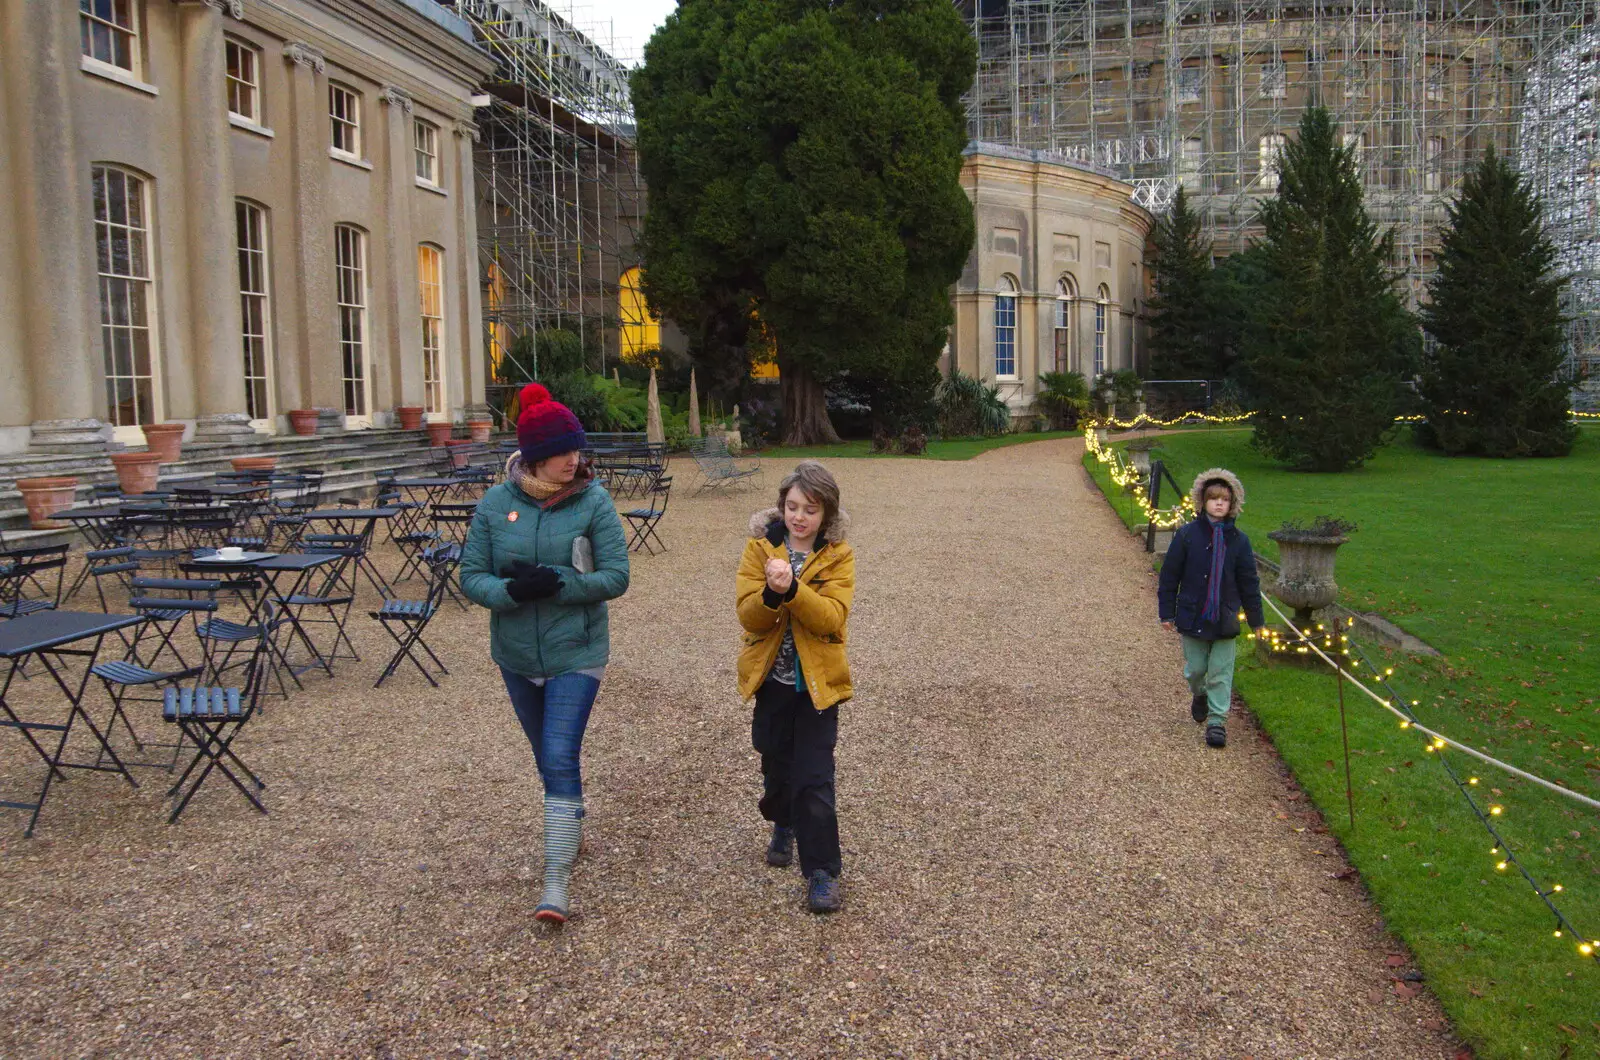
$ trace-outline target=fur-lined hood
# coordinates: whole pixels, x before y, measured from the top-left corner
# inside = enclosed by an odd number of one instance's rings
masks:
[[[1197,516],[1204,514],[1203,494],[1207,484],[1214,481],[1220,481],[1228,486],[1232,494],[1232,503],[1228,514],[1229,518],[1238,519],[1245,497],[1244,489],[1236,475],[1226,469],[1218,467],[1202,471],[1194,480],[1190,493],[1190,499]]]
[[[756,512],[749,518],[749,535],[754,538],[765,538],[775,546],[783,543],[786,538],[781,510],[774,506]],[[845,543],[850,524],[850,516],[842,507],[819,532],[816,548],[820,549],[825,543]]]

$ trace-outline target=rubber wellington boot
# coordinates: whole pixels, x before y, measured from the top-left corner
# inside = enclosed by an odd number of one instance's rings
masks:
[[[583,804],[581,798],[547,796],[544,805],[544,893],[534,915],[537,920],[556,925],[565,924],[570,912],[569,886],[573,868],[582,839]]]

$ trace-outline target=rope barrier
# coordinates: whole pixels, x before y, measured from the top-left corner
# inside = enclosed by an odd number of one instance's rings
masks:
[[[1432,738],[1436,743],[1451,747],[1507,773],[1529,781],[1596,810],[1600,810],[1600,801],[1527,772],[1453,739],[1417,722],[1395,707],[1391,701],[1378,695],[1336,661],[1323,652],[1306,632],[1298,629],[1271,597],[1263,595],[1263,599],[1284,622],[1311,650],[1370,698],[1401,720],[1403,728],[1412,728]]]

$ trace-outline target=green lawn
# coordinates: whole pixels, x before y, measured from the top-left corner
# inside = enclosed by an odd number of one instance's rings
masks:
[[[1361,527],[1340,551],[1337,574],[1346,606],[1380,612],[1442,651],[1442,659],[1372,653],[1381,666],[1393,666],[1396,693],[1415,702],[1420,721],[1502,759],[1591,796],[1600,795],[1600,548],[1600,430],[1588,428],[1565,460],[1489,461],[1447,458],[1416,448],[1405,434],[1360,470],[1337,476],[1280,471],[1248,447],[1249,431],[1168,432],[1159,451],[1184,486],[1200,469],[1221,464],[1239,473],[1248,494],[1240,524],[1258,549],[1275,560],[1277,547],[1265,535],[1284,520],[1331,513]],[[1243,659],[1236,684],[1346,849],[1395,934],[1406,942],[1461,1033],[1485,1058],[1600,1056],[1600,964],[1577,954],[1574,938],[1554,938],[1555,920],[1516,870],[1497,872],[1491,841],[1423,742],[1358,693],[1347,695],[1357,812],[1355,829],[1347,824],[1335,683],[1328,670],[1308,671]],[[1481,777],[1483,801],[1505,807],[1497,827],[1540,885],[1564,884],[1554,899],[1579,928],[1600,940],[1600,814],[1456,754],[1451,759],[1464,773]],[[1102,470],[1091,467],[1103,489],[1111,490]]]
[[[867,458],[965,460],[994,449],[1032,442],[1079,436],[1080,431],[1053,431],[1020,433],[984,438],[930,440],[925,454],[919,458],[901,454],[876,454],[871,452],[871,443],[867,440],[846,441],[839,444],[803,447],[779,447],[760,451],[759,455],[765,460],[782,461],[806,459]]]

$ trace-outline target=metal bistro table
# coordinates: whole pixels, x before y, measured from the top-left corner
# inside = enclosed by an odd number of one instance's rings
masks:
[[[395,507],[365,509],[353,508],[338,508],[322,509],[307,513],[304,517],[308,523],[319,522],[328,524],[332,533],[356,539],[353,558],[355,570],[349,575],[348,585],[353,594],[355,590],[357,573],[365,574],[369,582],[382,598],[393,597],[394,592],[373,563],[370,553],[375,527],[378,521],[392,519],[402,514],[402,509]],[[316,547],[316,541],[302,538],[303,546]]]
[[[31,838],[54,779],[66,779],[63,769],[72,768],[119,773],[133,787],[139,786],[110,745],[108,732],[103,734],[82,706],[85,689],[106,635],[146,621],[142,616],[54,610],[0,622],[0,656],[11,663],[0,693],[0,727],[17,729],[47,766],[45,778],[34,802],[0,801],[0,807],[32,811],[24,835]],[[28,657],[37,655],[71,705],[64,724],[23,720],[6,700],[14,679]],[[62,762],[76,718],[81,717],[112,765]],[[73,688],[61,664],[65,655],[85,658],[82,675]],[[34,732],[60,733],[53,753],[44,749]],[[68,647],[93,638],[91,648]]]
[[[336,623],[338,629],[332,649],[325,655],[315,643],[305,626],[302,614],[306,607],[313,606],[312,599],[324,595],[338,576],[340,567],[352,558],[335,552],[277,554],[247,553],[247,558],[232,560],[216,555],[195,557],[194,563],[231,570],[248,570],[261,576],[264,588],[245,623],[251,625],[272,621],[269,608],[276,607],[290,631],[290,637],[300,639],[312,661],[296,666],[288,657],[289,644],[277,644],[270,655],[281,659],[297,682],[299,675],[318,667],[332,677],[332,660],[337,654],[339,639],[344,636],[342,621]],[[307,593],[310,583],[320,573],[326,577],[317,594]],[[293,575],[284,590],[278,583],[287,575]],[[329,565],[341,565],[331,571],[325,570]]]

